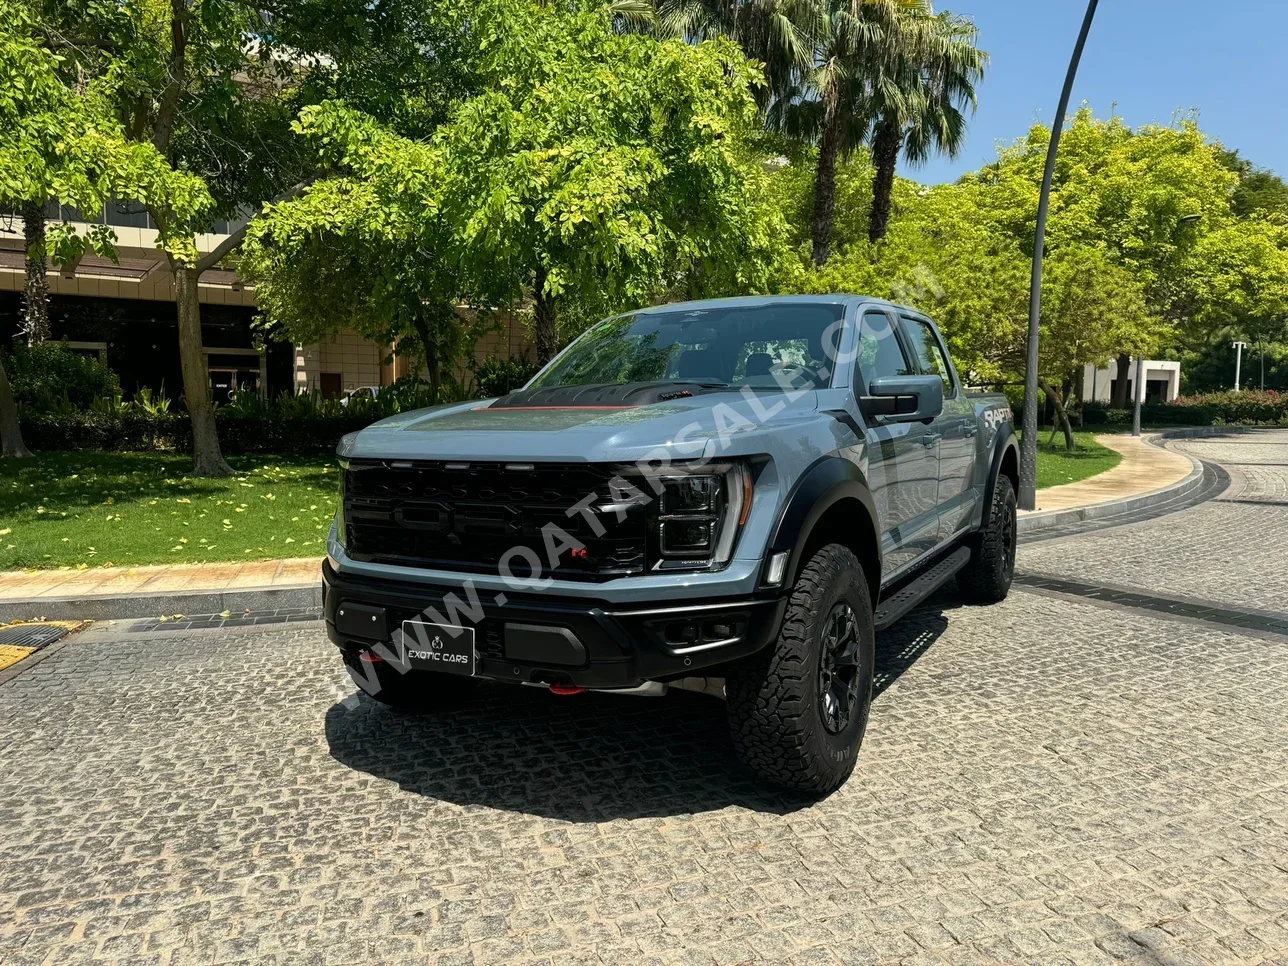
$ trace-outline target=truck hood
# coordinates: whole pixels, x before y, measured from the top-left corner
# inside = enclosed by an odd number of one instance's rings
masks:
[[[388,418],[342,440],[338,454],[345,457],[390,459],[509,460],[556,462],[633,462],[647,457],[663,446],[678,459],[757,453],[757,437],[816,417],[818,392],[807,391],[793,394],[762,393],[750,399],[737,392],[715,392],[684,399],[633,406],[594,407],[586,406],[515,408],[493,407],[494,399],[413,411]]]

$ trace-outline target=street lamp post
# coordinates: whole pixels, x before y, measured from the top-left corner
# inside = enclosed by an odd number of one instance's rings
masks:
[[[1099,1],[1090,0],[1071,59],[1052,128],[1038,210],[1032,264],[1022,437],[1021,441],[1019,509],[1032,510],[1036,507],[1037,417],[1038,372],[1041,293],[1045,230],[1049,209],[1050,196],[1059,143],[1075,77]]]
[[[1144,392],[1143,378],[1144,374],[1143,367],[1144,363],[1143,356],[1136,355],[1136,373],[1133,388],[1134,399],[1133,426],[1132,436],[1141,437],[1141,425],[1142,403]]]
[[[1240,391],[1241,369],[1241,356],[1243,349],[1247,348],[1247,343],[1240,341],[1232,342],[1232,347],[1236,348],[1236,370],[1234,388],[1235,393]]]

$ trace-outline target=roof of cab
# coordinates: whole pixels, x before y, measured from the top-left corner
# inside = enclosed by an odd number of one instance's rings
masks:
[[[819,304],[846,304],[854,302],[877,302],[888,304],[885,300],[847,293],[828,294],[751,296],[711,299],[666,303],[642,308],[626,314],[647,314],[692,309],[727,309],[760,307],[778,304],[814,303]]]

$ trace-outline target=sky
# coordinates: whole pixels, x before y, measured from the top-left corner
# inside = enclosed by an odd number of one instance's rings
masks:
[[[1201,129],[1255,163],[1288,178],[1288,95],[1281,81],[1288,58],[1288,1],[1272,0],[1215,3],[1192,0],[1101,0],[1075,84],[1070,111],[1086,101],[1100,118],[1117,112],[1130,126],[1170,122],[1177,110],[1198,109]],[[967,144],[956,160],[936,158],[920,169],[904,167],[900,173],[925,183],[949,182],[995,158],[997,141],[1009,142],[1023,135],[1037,120],[1050,125],[1086,5],[1085,0],[937,0],[934,8],[972,17],[980,31],[980,46],[992,56],[989,71],[978,91],[979,109],[970,123]]]

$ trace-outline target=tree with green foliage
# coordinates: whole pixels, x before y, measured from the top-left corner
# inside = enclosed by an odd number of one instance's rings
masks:
[[[75,263],[89,249],[115,258],[113,233],[106,226],[92,225],[83,235],[64,222],[45,232],[44,207],[50,199],[93,211],[111,197],[150,202],[166,209],[182,208],[199,213],[210,201],[199,181],[185,172],[172,170],[151,145],[130,142],[112,110],[120,81],[114,72],[67,38],[57,21],[41,20],[31,6],[14,0],[0,0],[0,202],[23,208],[27,249],[25,329],[29,343],[39,343],[48,336],[47,290],[44,279],[46,258],[51,256],[55,264]],[[17,434],[17,419],[7,379],[0,379],[0,422],[6,430],[5,451],[15,456],[26,450]]]
[[[1046,263],[1039,349],[1039,387],[1054,406],[1069,451],[1077,448],[1068,411],[1086,365],[1104,366],[1115,353],[1124,349],[1140,357],[1156,348],[1163,334],[1163,322],[1151,312],[1142,282],[1101,247],[1074,243],[1054,250]],[[1026,340],[1016,340],[1008,368],[1012,371],[1022,371]]]
[[[251,225],[239,272],[256,287],[257,301],[265,320],[298,342],[316,342],[342,329],[414,356],[407,347],[418,346],[436,396],[443,368],[463,355],[473,333],[456,308],[476,294],[459,231],[443,199],[448,176],[444,152],[436,145],[397,136],[366,115],[332,101],[305,110],[295,128],[318,151],[318,163],[329,173],[296,199],[271,205]]]
[[[1281,221],[1288,220],[1288,184],[1272,171],[1257,167],[1253,162],[1240,156],[1239,150],[1220,150],[1219,156],[1222,163],[1239,177],[1232,198],[1232,208],[1235,215],[1240,218],[1263,217]]]
[[[175,293],[184,399],[192,424],[195,475],[227,475],[231,471],[220,450],[202,342],[198,287],[201,276],[233,253],[244,240],[244,229],[233,233],[210,252],[199,253],[195,236],[216,216],[233,217],[267,199],[297,194],[307,173],[301,169],[289,135],[289,118],[298,112],[301,81],[320,62],[303,51],[282,51],[273,44],[272,19],[266,12],[232,0],[153,0],[126,8],[131,21],[120,59],[117,109],[132,140],[150,144],[174,172],[191,172],[208,202],[198,206],[196,194],[177,203],[145,199],[167,259]]]
[[[722,38],[693,45],[615,31],[607,8],[566,11],[521,2],[485,22],[479,38],[489,90],[465,103],[437,139],[447,158],[449,203],[458,214],[463,240],[480,274],[509,281],[511,293],[532,292],[537,362],[549,361],[560,345],[560,308],[578,305],[605,309],[641,303],[668,288],[689,297],[764,289],[781,246],[782,220],[765,203],[766,175],[746,142],[758,125],[752,92],[758,72],[737,47]]]
[[[1250,339],[1262,357],[1261,383],[1264,389],[1264,354],[1269,344],[1288,342],[1288,228],[1263,221],[1243,220],[1204,237],[1195,254],[1195,261],[1205,266],[1197,281],[1201,321],[1218,332],[1224,342],[1228,336]]]
[[[1190,256],[1201,237],[1231,222],[1230,193],[1237,179],[1220,160],[1220,149],[1206,138],[1191,118],[1170,126],[1149,125],[1133,130],[1117,118],[1098,120],[1085,106],[1071,119],[1063,136],[1052,196],[1047,248],[1052,251],[1071,244],[1099,246],[1143,284],[1152,317],[1164,318],[1178,334],[1195,312],[1192,299],[1194,263]],[[986,216],[1029,247],[1050,130],[1038,125],[1022,141],[1002,150],[997,161],[967,178],[989,189],[980,195]],[[1127,379],[1119,379],[1113,406],[1126,406]],[[1117,352],[1119,371],[1126,371],[1131,357],[1126,343]]]
[[[469,33],[475,46],[470,68],[482,93],[464,99],[430,140],[412,140],[341,103],[329,102],[305,113],[298,124],[327,176],[295,201],[271,207],[261,227],[252,229],[247,268],[255,278],[267,316],[297,338],[355,325],[387,342],[410,336],[420,340],[431,366],[453,361],[463,344],[458,301],[485,307],[532,299],[538,363],[552,358],[560,343],[584,318],[675,291],[691,296],[764,289],[783,247],[784,222],[765,201],[767,176],[744,140],[756,127],[755,71],[736,47],[722,39],[694,46],[614,30],[612,7],[572,10],[518,0],[497,0],[482,5]],[[316,295],[347,284],[348,306],[318,306]],[[372,293],[353,294],[353,278],[372,279]]]

